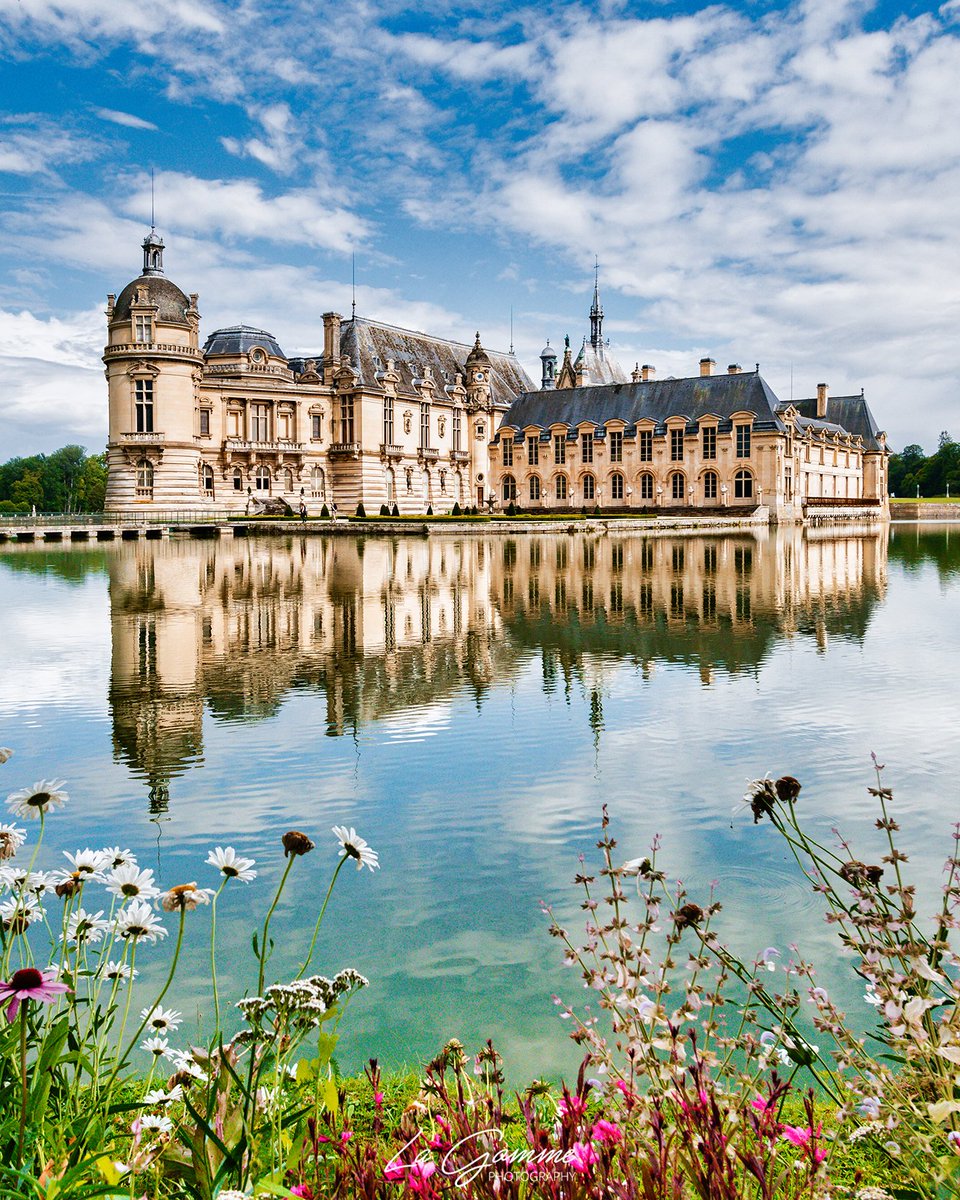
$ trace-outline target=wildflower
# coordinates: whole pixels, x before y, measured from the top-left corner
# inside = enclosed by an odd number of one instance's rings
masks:
[[[798,796],[802,786],[794,776],[786,775],[777,780],[774,785],[777,796],[783,803],[789,803],[795,800]]]
[[[0,904],[0,924],[5,931],[15,934],[23,933],[31,924],[42,919],[44,913],[32,896],[12,898]]]
[[[591,1131],[591,1139],[597,1143],[614,1145],[623,1140],[623,1132],[617,1124],[604,1119],[598,1119],[594,1124]]]
[[[174,886],[164,895],[160,905],[166,911],[190,911],[196,909],[199,904],[207,904],[213,894],[211,890],[198,888],[195,882]]]
[[[51,969],[43,971],[30,967],[15,971],[8,982],[0,982],[0,1001],[10,998],[6,1010],[7,1021],[12,1023],[16,1018],[21,1003],[30,1000],[48,1004],[53,1003],[58,995],[70,991],[69,987],[56,979],[56,972]]]
[[[283,835],[282,842],[285,857],[294,856],[302,856],[315,849],[315,844],[306,834],[292,829]]]
[[[42,871],[30,871],[24,868],[7,867],[0,869],[0,881],[11,890],[24,894],[29,893],[37,897],[54,887],[55,874]]]
[[[108,865],[114,870],[120,867],[128,865],[136,865],[136,856],[128,849],[122,849],[119,847],[106,847],[101,852],[108,861]]]
[[[76,872],[63,878],[60,882],[56,884],[54,891],[58,898],[71,898],[80,891],[83,885],[85,877]]]
[[[864,1097],[856,1107],[857,1113],[865,1119],[872,1120],[879,1119],[881,1106],[879,1098],[873,1097]]]
[[[759,962],[765,966],[768,971],[775,972],[776,968],[776,964],[775,960],[780,957],[780,951],[773,947],[769,947],[764,950],[760,956]]]
[[[9,759],[15,753],[12,749],[5,747],[0,747],[0,765],[8,761]]]
[[[743,802],[749,806],[753,815],[754,824],[758,823],[764,815],[773,817],[774,810],[773,803],[776,798],[774,786],[768,775],[762,779],[752,781],[743,797]]]
[[[576,1118],[583,1115],[586,1111],[587,1105],[585,1100],[577,1096],[566,1093],[561,1098],[558,1105],[558,1109],[561,1117],[571,1117]]]
[[[867,865],[857,860],[853,860],[843,864],[839,869],[838,873],[846,882],[855,887],[862,887],[866,884],[877,885],[883,874],[883,868],[875,865]]]
[[[68,793],[64,792],[65,780],[39,780],[33,786],[10,794],[7,798],[7,804],[17,817],[37,818],[54,808],[63,806],[69,799]]]
[[[104,934],[110,927],[110,923],[102,919],[104,911],[100,910],[94,914],[89,913],[81,907],[71,914],[67,927],[67,943],[78,946],[82,943],[97,944],[102,940]]]
[[[140,1014],[141,1020],[147,1022],[148,1027],[159,1033],[176,1032],[182,1022],[182,1013],[176,1010],[165,1010],[161,1008],[148,1009],[144,1008]]]
[[[226,878],[237,878],[244,882],[250,882],[256,878],[257,873],[249,869],[255,865],[255,860],[239,856],[232,847],[222,848],[217,846],[208,856],[206,860],[207,864],[217,867]]]
[[[105,979],[109,980],[128,981],[138,976],[139,972],[125,964],[121,962],[110,961],[105,964],[102,969],[102,974]]]
[[[136,1134],[157,1135],[170,1134],[173,1129],[173,1123],[171,1119],[165,1116],[157,1114],[145,1114],[135,1119],[131,1126],[132,1131]]]
[[[436,1165],[431,1162],[416,1160],[409,1166],[407,1178],[408,1186],[411,1192],[418,1194],[428,1191],[427,1181],[436,1172]]]
[[[103,874],[110,864],[105,851],[88,849],[82,851],[78,850],[75,855],[65,851],[64,855],[72,865],[72,871],[63,873],[65,877],[75,874],[88,875],[98,879],[103,879]]]
[[[826,1157],[827,1153],[825,1149],[816,1146],[816,1140],[821,1136],[822,1126],[818,1124],[817,1129],[806,1127],[784,1126],[781,1132],[782,1138],[805,1152],[809,1146],[814,1163],[819,1163]]]
[[[155,1036],[144,1040],[141,1044],[142,1049],[158,1058],[166,1055],[169,1047],[168,1039],[161,1037]]]
[[[573,1145],[571,1150],[567,1152],[567,1162],[577,1173],[585,1175],[589,1173],[592,1167],[599,1161],[599,1157],[590,1142],[578,1142]]]
[[[698,905],[694,903],[687,903],[682,906],[675,915],[675,920],[678,931],[687,928],[693,928],[703,920],[704,914],[703,909]]]
[[[107,878],[106,885],[107,891],[123,900],[138,898],[150,901],[160,895],[159,889],[155,886],[153,869],[140,869],[135,862],[127,862],[113,868]]]
[[[149,1091],[142,1097],[142,1103],[149,1107],[161,1105],[166,1105],[181,1101],[183,1097],[183,1088],[177,1083],[168,1091],[162,1088]]]
[[[5,861],[15,856],[16,852],[24,843],[26,836],[26,831],[13,825],[0,823],[0,861]]]
[[[340,857],[353,857],[357,862],[359,871],[366,865],[372,871],[379,867],[379,855],[371,848],[366,841],[357,835],[355,829],[341,826],[335,826],[332,831],[341,843]]]
[[[142,901],[136,900],[122,909],[117,921],[117,931],[121,937],[137,940],[141,938],[154,942],[166,936],[168,930],[159,923],[158,918],[149,905]]]

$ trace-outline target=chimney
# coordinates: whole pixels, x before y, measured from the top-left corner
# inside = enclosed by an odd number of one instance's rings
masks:
[[[342,318],[341,314],[334,312],[323,313],[324,338],[323,361],[325,382],[331,382],[333,373],[339,365],[340,353],[340,329]]]
[[[816,414],[818,419],[825,419],[827,411],[827,403],[828,385],[825,383],[818,383],[817,388],[817,403]]]
[[[655,380],[656,371],[655,367],[649,364],[645,364],[640,368],[641,374],[641,378],[643,382],[649,382]]]
[[[634,369],[631,374],[631,379],[633,383],[641,382],[642,376],[639,363],[637,362]]]
[[[711,376],[715,365],[715,360],[708,358],[702,358],[699,364],[701,377],[707,377]]]
[[[731,375],[736,375],[742,373],[742,366],[738,363],[732,363],[728,365],[727,372]]]

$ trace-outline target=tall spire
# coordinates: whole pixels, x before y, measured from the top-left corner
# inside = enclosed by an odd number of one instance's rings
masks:
[[[595,283],[592,306],[590,312],[591,331],[590,338],[590,344],[598,353],[602,353],[602,332],[603,310],[600,303],[599,292],[599,259],[595,258]]]
[[[151,166],[151,230],[142,243],[143,255],[143,275],[163,275],[163,264],[162,260],[164,244],[160,236],[156,233],[155,218],[155,203],[154,170]]]

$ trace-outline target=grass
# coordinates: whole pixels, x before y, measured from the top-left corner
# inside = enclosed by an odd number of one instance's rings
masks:
[[[937,504],[960,505],[960,497],[955,496],[951,497],[940,496],[938,497],[919,497],[901,496],[899,497],[890,497],[890,503],[894,506],[900,504]]]

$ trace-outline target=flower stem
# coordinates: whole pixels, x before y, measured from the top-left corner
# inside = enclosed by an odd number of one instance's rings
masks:
[[[20,1071],[21,1093],[21,1106],[18,1137],[17,1168],[21,1168],[23,1164],[28,1097],[27,1070],[27,1015],[28,1001],[22,1000],[20,1007]]]
[[[227,882],[227,877],[225,876],[212,902],[211,909],[211,943],[210,947],[211,973],[215,1014],[215,1037],[221,1041],[221,1023],[218,984],[216,968],[216,936],[217,914],[217,902]]]
[[[348,858],[342,857],[339,861],[334,872],[329,885],[316,923],[306,959],[301,966],[295,978],[300,979],[304,974],[312,959],[322,921],[339,872]]]
[[[256,995],[262,995],[266,966],[268,933],[271,920],[285,886],[286,881],[297,855],[291,854],[288,860],[281,880],[265,918],[260,945],[258,982]]]

